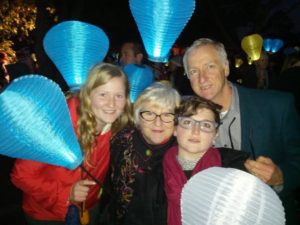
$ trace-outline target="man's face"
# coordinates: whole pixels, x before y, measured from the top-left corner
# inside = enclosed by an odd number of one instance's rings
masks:
[[[124,43],[121,49],[120,57],[120,61],[122,65],[133,64],[141,64],[141,60],[139,58],[137,54],[136,56],[133,50],[133,44],[131,43]]]
[[[229,69],[228,62],[223,62],[218,53],[216,49],[211,45],[206,45],[197,48],[190,52],[187,59],[187,68],[190,81],[192,89],[197,95],[216,102],[221,98],[226,84],[226,78],[229,74]]]

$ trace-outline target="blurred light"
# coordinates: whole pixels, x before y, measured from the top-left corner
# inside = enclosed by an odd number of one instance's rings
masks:
[[[267,52],[271,53],[275,53],[279,51],[279,49],[283,47],[283,41],[279,39],[264,39],[263,44],[264,50]]]
[[[258,60],[260,57],[261,52],[263,43],[263,38],[258,34],[253,34],[251,35],[245,36],[242,40],[241,44],[242,48],[251,59],[253,61]]]
[[[235,58],[235,67],[238,68],[243,64],[243,60],[240,58]]]
[[[248,59],[248,65],[252,65],[253,61],[251,58],[251,57],[246,58]]]

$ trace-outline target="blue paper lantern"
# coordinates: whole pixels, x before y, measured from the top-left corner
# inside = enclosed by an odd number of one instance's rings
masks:
[[[44,48],[49,57],[56,66],[64,78],[71,91],[78,91],[81,85],[85,82],[89,69],[95,64],[102,61],[108,52],[109,46],[109,39],[103,30],[96,26],[86,23],[78,21],[65,21],[54,26],[48,31],[44,38]]]
[[[137,0],[129,0],[130,9],[142,38],[149,60],[156,62],[167,62],[168,60],[170,50],[178,37],[194,12],[195,6],[195,0],[149,0],[145,1]]]
[[[269,39],[264,39],[263,41],[263,45],[264,49],[266,52],[270,52],[272,48],[272,39],[271,39],[267,38]]]
[[[284,47],[283,46],[283,41],[279,39],[274,39],[273,42],[271,52],[274,53],[278,52],[280,48]]]
[[[130,100],[133,104],[134,103],[136,99],[142,91],[153,83],[154,79],[154,75],[151,69],[144,65],[129,64],[124,67],[124,72],[127,76],[130,84]]]
[[[275,53],[279,51],[279,50],[283,45],[283,41],[279,39],[271,39],[267,38],[269,39],[264,39],[263,44],[264,50],[267,52],[271,53]]]
[[[13,81],[0,95],[0,153],[7,156],[16,158],[27,159],[46,163],[65,167],[69,169],[75,169],[82,161],[82,153],[73,128],[65,97],[58,85],[52,81],[42,76],[34,75],[27,75]]]

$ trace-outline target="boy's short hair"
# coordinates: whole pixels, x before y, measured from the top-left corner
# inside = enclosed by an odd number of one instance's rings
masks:
[[[175,118],[176,116],[175,123],[177,126],[178,122],[178,117],[182,116],[187,117],[189,117],[197,114],[197,110],[202,109],[207,109],[212,111],[214,116],[215,121],[218,125],[219,127],[220,123],[220,111],[221,113],[222,106],[219,105],[211,101],[198,96],[190,96],[181,101],[180,106],[176,108],[175,113]]]

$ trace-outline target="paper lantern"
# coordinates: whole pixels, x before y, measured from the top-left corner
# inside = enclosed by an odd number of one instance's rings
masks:
[[[46,163],[65,167],[69,169],[75,169],[82,161],[82,153],[74,132],[69,112],[64,95],[57,84],[42,76],[36,75],[26,75],[13,81],[0,95],[0,153],[7,156],[16,158],[27,159]]]
[[[252,61],[251,57],[249,57],[247,58],[248,64],[248,65],[252,65],[253,63],[253,59]]]
[[[272,39],[264,39],[263,41],[263,45],[264,49],[266,52],[270,52],[272,47]]]
[[[142,38],[149,60],[156,62],[167,62],[168,60],[170,50],[178,37],[194,12],[195,6],[195,0],[149,0],[145,1],[137,0],[129,0],[130,9]]]
[[[144,65],[128,64],[123,69],[128,78],[130,85],[130,100],[133,104],[134,103],[136,99],[142,91],[153,83],[154,79],[154,75],[151,69]]]
[[[64,78],[71,91],[78,91],[81,85],[85,82],[89,69],[95,64],[102,61],[108,52],[109,46],[109,39],[103,30],[96,26],[86,23],[78,21],[65,21],[54,26],[47,32],[44,38],[44,48],[47,54],[56,66]]]
[[[280,200],[276,193],[270,187],[254,176],[250,174],[237,169],[216,167],[212,167],[201,172],[193,176],[186,184],[183,189],[181,197],[181,212],[183,225],[214,225],[218,224],[227,225],[285,225],[285,218],[284,209]]]
[[[274,53],[275,53],[279,51],[279,49],[283,47],[283,41],[279,39],[275,39],[274,38],[272,47],[271,52]]]
[[[235,58],[235,67],[238,68],[243,64],[243,60],[240,58]]]
[[[283,47],[283,41],[279,39],[264,39],[263,44],[264,49],[266,52],[275,53],[279,51],[279,49]]]
[[[243,38],[241,44],[242,48],[251,59],[253,61],[259,60],[261,52],[263,43],[263,38],[258,34],[253,34]]]

